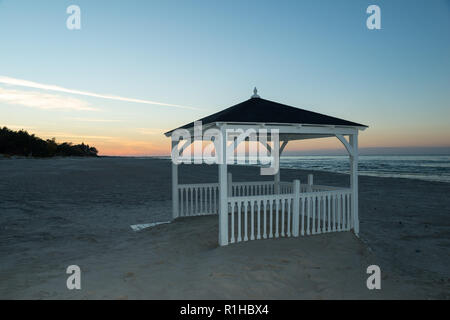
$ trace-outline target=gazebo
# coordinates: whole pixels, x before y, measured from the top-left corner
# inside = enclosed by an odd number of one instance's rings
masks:
[[[218,182],[205,184],[178,184],[178,164],[172,161],[172,218],[212,214],[217,214],[219,218],[219,242],[221,246],[243,241],[283,237],[293,237],[330,232],[348,231],[352,230],[358,237],[359,231],[358,206],[358,132],[364,130],[368,126],[263,99],[257,94],[256,87],[250,99],[201,119],[202,129],[201,135],[210,129],[218,130],[225,141],[217,152],[221,160],[218,165]],[[261,129],[278,132],[277,139],[270,138],[272,145],[262,143],[272,156],[279,157],[289,141],[330,137],[336,137],[345,147],[349,155],[350,163],[350,188],[341,188],[314,184],[312,175],[308,175],[308,182],[301,184],[299,180],[287,181],[280,181],[280,169],[275,172],[273,180],[252,182],[233,182],[231,174],[227,172],[227,143],[232,141],[235,150],[240,142],[233,133],[237,130],[256,132]],[[178,129],[188,132],[190,140],[179,148],[181,140],[172,140],[172,154],[181,155],[186,148],[195,141],[198,134],[195,130],[195,121],[165,133],[168,138]]]

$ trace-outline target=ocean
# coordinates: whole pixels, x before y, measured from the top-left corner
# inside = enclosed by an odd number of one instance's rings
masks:
[[[384,155],[380,156],[366,155],[359,155],[359,175],[363,175],[383,177],[392,177],[416,179],[431,181],[436,181],[450,183],[450,155]],[[343,173],[349,173],[349,160],[348,156],[282,156],[280,162],[280,168],[286,168],[305,169]]]
[[[377,156],[373,155],[359,155],[359,175],[416,179],[450,183],[450,155],[381,155]],[[341,173],[349,173],[349,157],[344,155],[334,156],[325,156],[282,156],[280,162],[280,168],[292,168],[297,169],[325,171]],[[157,157],[159,158],[170,159],[170,157]]]

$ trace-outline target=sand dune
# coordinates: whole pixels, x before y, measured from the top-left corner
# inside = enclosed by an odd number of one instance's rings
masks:
[[[450,236],[449,214],[450,200],[445,195],[450,193],[450,184],[390,178],[360,177],[360,207],[361,239],[347,232],[286,239],[253,241],[222,247],[217,247],[217,216],[208,216],[179,219],[172,223],[134,232],[129,225],[170,220],[170,161],[154,159],[98,158],[94,159],[18,159],[0,160],[0,298],[65,299],[214,299],[218,298],[231,299],[314,299],[449,298],[450,286],[449,258]],[[183,166],[180,172],[180,183],[217,181],[217,168],[213,166]],[[72,264],[79,265],[82,271],[82,290],[69,291],[66,287],[66,267]],[[382,289],[378,291],[366,289],[366,267],[372,264],[380,265],[382,272]],[[348,185],[348,177],[338,174],[314,172],[316,184]],[[234,180],[261,179],[256,168],[232,167]],[[299,170],[282,170],[282,180],[305,179],[307,172]]]

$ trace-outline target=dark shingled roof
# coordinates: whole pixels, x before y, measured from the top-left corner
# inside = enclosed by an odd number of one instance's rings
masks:
[[[337,125],[348,126],[354,126],[367,127],[367,126],[353,122],[302,109],[259,98],[250,98],[250,99],[218,112],[198,120],[204,125],[209,123],[220,122],[255,123],[275,123],[298,124]],[[189,128],[194,126],[194,121],[178,128]],[[175,129],[165,133],[168,134],[175,130]]]

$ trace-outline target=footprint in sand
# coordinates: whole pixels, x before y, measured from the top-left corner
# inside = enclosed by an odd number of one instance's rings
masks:
[[[124,276],[124,280],[130,279],[133,278],[133,279],[135,278],[135,274],[132,272],[127,272]]]

